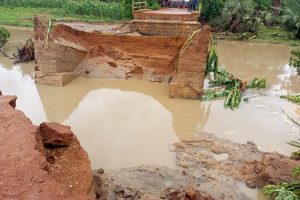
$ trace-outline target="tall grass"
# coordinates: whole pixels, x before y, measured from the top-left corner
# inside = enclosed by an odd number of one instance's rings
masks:
[[[0,0],[0,6],[15,7],[20,7],[43,8],[56,8],[64,10],[66,14],[85,15],[98,16],[96,17],[105,18],[118,19],[129,18],[131,17],[131,1],[125,0],[109,0],[111,1],[105,0]]]
[[[5,6],[23,7],[41,8],[62,8],[66,1],[62,0],[0,0],[1,4]]]

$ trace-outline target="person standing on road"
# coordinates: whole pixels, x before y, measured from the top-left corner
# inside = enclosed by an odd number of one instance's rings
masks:
[[[198,0],[194,0],[193,5],[193,11],[196,11],[198,6]]]
[[[192,11],[193,9],[193,0],[189,0],[188,7],[188,11]]]

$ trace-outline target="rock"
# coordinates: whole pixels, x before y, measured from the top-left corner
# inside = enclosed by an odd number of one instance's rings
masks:
[[[8,104],[14,108],[16,107],[16,102],[17,98],[16,96],[4,95],[6,96],[1,96],[0,99],[0,103],[6,103]]]
[[[104,172],[105,171],[101,168],[97,170],[98,175],[99,174],[103,174]]]
[[[183,188],[175,189],[169,188],[165,190],[165,195],[166,199],[175,200],[213,200],[215,199],[211,196],[205,193],[195,189],[195,188],[190,187],[188,188]]]
[[[69,190],[73,193],[84,195],[86,195],[89,193],[92,183],[93,177],[89,159],[87,154],[83,148],[80,145],[79,141],[70,129],[70,127],[66,126],[56,123],[47,123],[45,122],[40,125],[39,130],[37,134],[37,138],[42,144],[37,148],[40,152],[44,154],[48,162],[46,169],[54,180],[58,182],[69,186]]]
[[[71,142],[73,140],[74,136],[73,132],[71,131],[69,126],[62,125],[54,122],[46,123],[48,122],[43,122],[39,127],[40,136],[41,136],[43,143],[47,145],[64,146],[68,146]]]
[[[102,191],[101,187],[96,187],[95,191],[96,197],[97,198],[99,198],[103,196],[103,189]]]
[[[117,185],[115,189],[115,193],[119,194],[117,193],[123,193],[124,192],[124,188],[122,186],[118,185]]]
[[[100,174],[94,174],[94,180],[97,186],[100,187],[102,186],[102,180]]]

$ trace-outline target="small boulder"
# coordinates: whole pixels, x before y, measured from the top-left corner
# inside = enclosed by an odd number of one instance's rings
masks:
[[[74,136],[73,132],[71,131],[69,126],[62,125],[54,122],[46,123],[48,122],[43,122],[39,127],[39,129],[40,135],[44,144],[52,145],[57,146],[68,146],[71,142],[73,140]]]

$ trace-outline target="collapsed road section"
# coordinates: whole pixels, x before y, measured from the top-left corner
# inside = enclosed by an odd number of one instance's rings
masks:
[[[34,21],[34,30],[36,69],[36,83],[62,86],[79,76],[107,79],[137,79],[141,80],[171,83],[170,90],[170,96],[176,98],[181,98],[196,99],[201,95],[204,81],[206,64],[211,36],[210,27],[206,26],[192,33],[189,37],[184,35],[178,36],[143,36],[139,34],[134,34],[126,32],[105,33],[96,30],[92,31],[88,28],[81,28],[72,24],[63,23],[57,22],[53,24],[47,20],[36,17]]]

